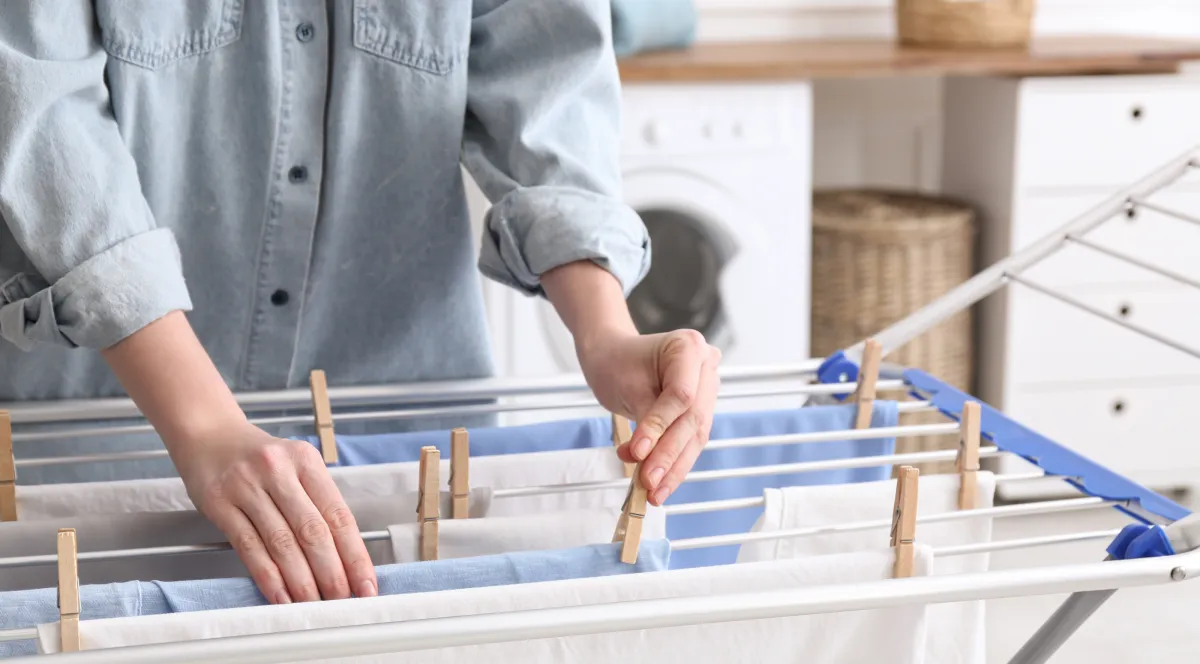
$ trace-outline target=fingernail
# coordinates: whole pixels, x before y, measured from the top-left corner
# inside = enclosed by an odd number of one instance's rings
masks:
[[[293,603],[288,593],[284,590],[279,590],[275,595],[275,604],[288,604]]]
[[[659,505],[662,505],[667,499],[670,495],[670,489],[667,487],[662,487],[654,493],[654,502]]]
[[[358,594],[359,597],[373,597],[377,595],[376,587],[373,581],[366,579],[360,583]]]
[[[640,461],[645,459],[650,453],[652,448],[652,444],[649,438],[645,437],[637,439],[633,449],[635,458]]]
[[[662,479],[666,471],[662,468],[657,468],[652,470],[650,476],[651,487],[657,487],[659,483]]]

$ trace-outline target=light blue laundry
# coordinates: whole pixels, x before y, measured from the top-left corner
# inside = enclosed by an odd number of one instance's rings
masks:
[[[611,421],[607,418],[586,418],[522,426],[470,429],[471,456],[538,452],[611,446]],[[886,455],[894,453],[894,437],[867,440],[761,446],[705,451],[692,468],[697,471]],[[856,408],[852,405],[824,405],[784,410],[719,413],[714,418],[710,440],[852,429]],[[881,481],[890,477],[893,468],[888,464],[866,468],[835,470],[686,483],[668,500],[668,504],[761,496],[766,487]],[[446,430],[353,436],[338,436],[339,466],[418,461],[422,446],[437,446],[445,459],[449,452],[449,436]],[[668,517],[667,534],[671,540],[748,531],[761,513],[761,507]],[[737,546],[678,551],[672,557],[672,568],[731,563],[736,559]],[[876,400],[872,420],[872,427],[894,426],[899,422],[896,402]],[[310,443],[317,445],[315,437],[309,437]]]
[[[612,0],[612,27],[614,48],[617,56],[622,57],[648,51],[686,47],[696,39],[696,13],[693,0]]]
[[[868,440],[775,445],[707,451],[701,454],[692,471],[701,471],[831,460],[894,454],[895,438],[877,438]],[[764,489],[772,487],[852,483],[887,480],[892,474],[892,464],[871,467],[784,474],[700,482],[686,482],[668,499],[667,505],[739,498],[762,497]],[[853,429],[856,410],[854,405],[833,405],[763,413],[730,413],[714,422],[711,440]],[[670,516],[667,521],[667,535],[672,540],[713,535],[748,532],[762,513],[762,507]],[[736,562],[738,546],[733,545],[676,551],[672,557],[672,568],[685,568]],[[895,401],[875,401],[871,427],[897,426],[899,413]]]
[[[523,552],[468,558],[379,566],[376,570],[381,595],[405,594],[663,571],[668,568],[671,552],[668,540],[642,541],[637,563],[630,565],[619,561],[619,544],[603,544],[552,551]],[[135,582],[81,586],[81,620],[154,615],[266,605],[266,601],[248,577],[184,582]],[[56,588],[0,593],[0,630],[28,628],[57,621]],[[36,644],[32,641],[0,642],[0,657],[36,654]]]

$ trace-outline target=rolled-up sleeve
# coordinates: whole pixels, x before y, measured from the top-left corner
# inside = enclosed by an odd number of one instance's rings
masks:
[[[608,0],[476,0],[469,57],[468,95],[463,154],[464,163],[492,204],[485,221],[479,265],[484,275],[533,295],[541,295],[540,275],[569,262],[589,260],[613,273],[628,295],[649,269],[651,254],[649,235],[640,217],[622,201],[619,160],[620,136],[620,85],[611,37],[610,6]]]
[[[41,342],[96,348],[106,348],[173,310],[191,309],[175,239],[168,229],[158,228],[141,190],[136,165],[121,138],[104,81],[105,54],[96,36],[91,0],[7,0],[0,26],[0,185],[0,242],[10,246],[0,246],[0,335],[26,350]]]

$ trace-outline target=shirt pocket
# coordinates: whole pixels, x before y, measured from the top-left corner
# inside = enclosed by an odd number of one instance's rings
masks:
[[[407,0],[400,2],[389,0],[354,0],[354,28],[353,41],[357,48],[411,68],[439,75],[446,75],[458,67],[465,58],[469,48],[472,0]]]
[[[103,47],[111,57],[148,69],[157,69],[186,58],[201,56],[236,41],[241,34],[244,0],[96,0],[96,17],[101,31]]]

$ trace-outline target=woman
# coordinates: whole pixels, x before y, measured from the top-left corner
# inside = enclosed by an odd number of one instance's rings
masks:
[[[0,401],[129,394],[156,429],[196,506],[226,534],[266,598],[279,602],[375,595],[377,583],[357,526],[312,446],[274,437],[249,423],[230,392],[302,386],[310,369],[324,368],[332,386],[485,377],[492,368],[459,164],[464,164],[491,200],[478,268],[489,277],[550,300],[572,333],[585,376],[604,407],[638,421],[637,438],[620,452],[625,461],[641,460],[652,503],[661,504],[691,467],[707,439],[716,394],[719,353],[693,331],[639,336],[624,299],[648,270],[651,246],[642,223],[618,198],[619,90],[606,0],[59,0],[6,2],[0,34],[0,284]]]

